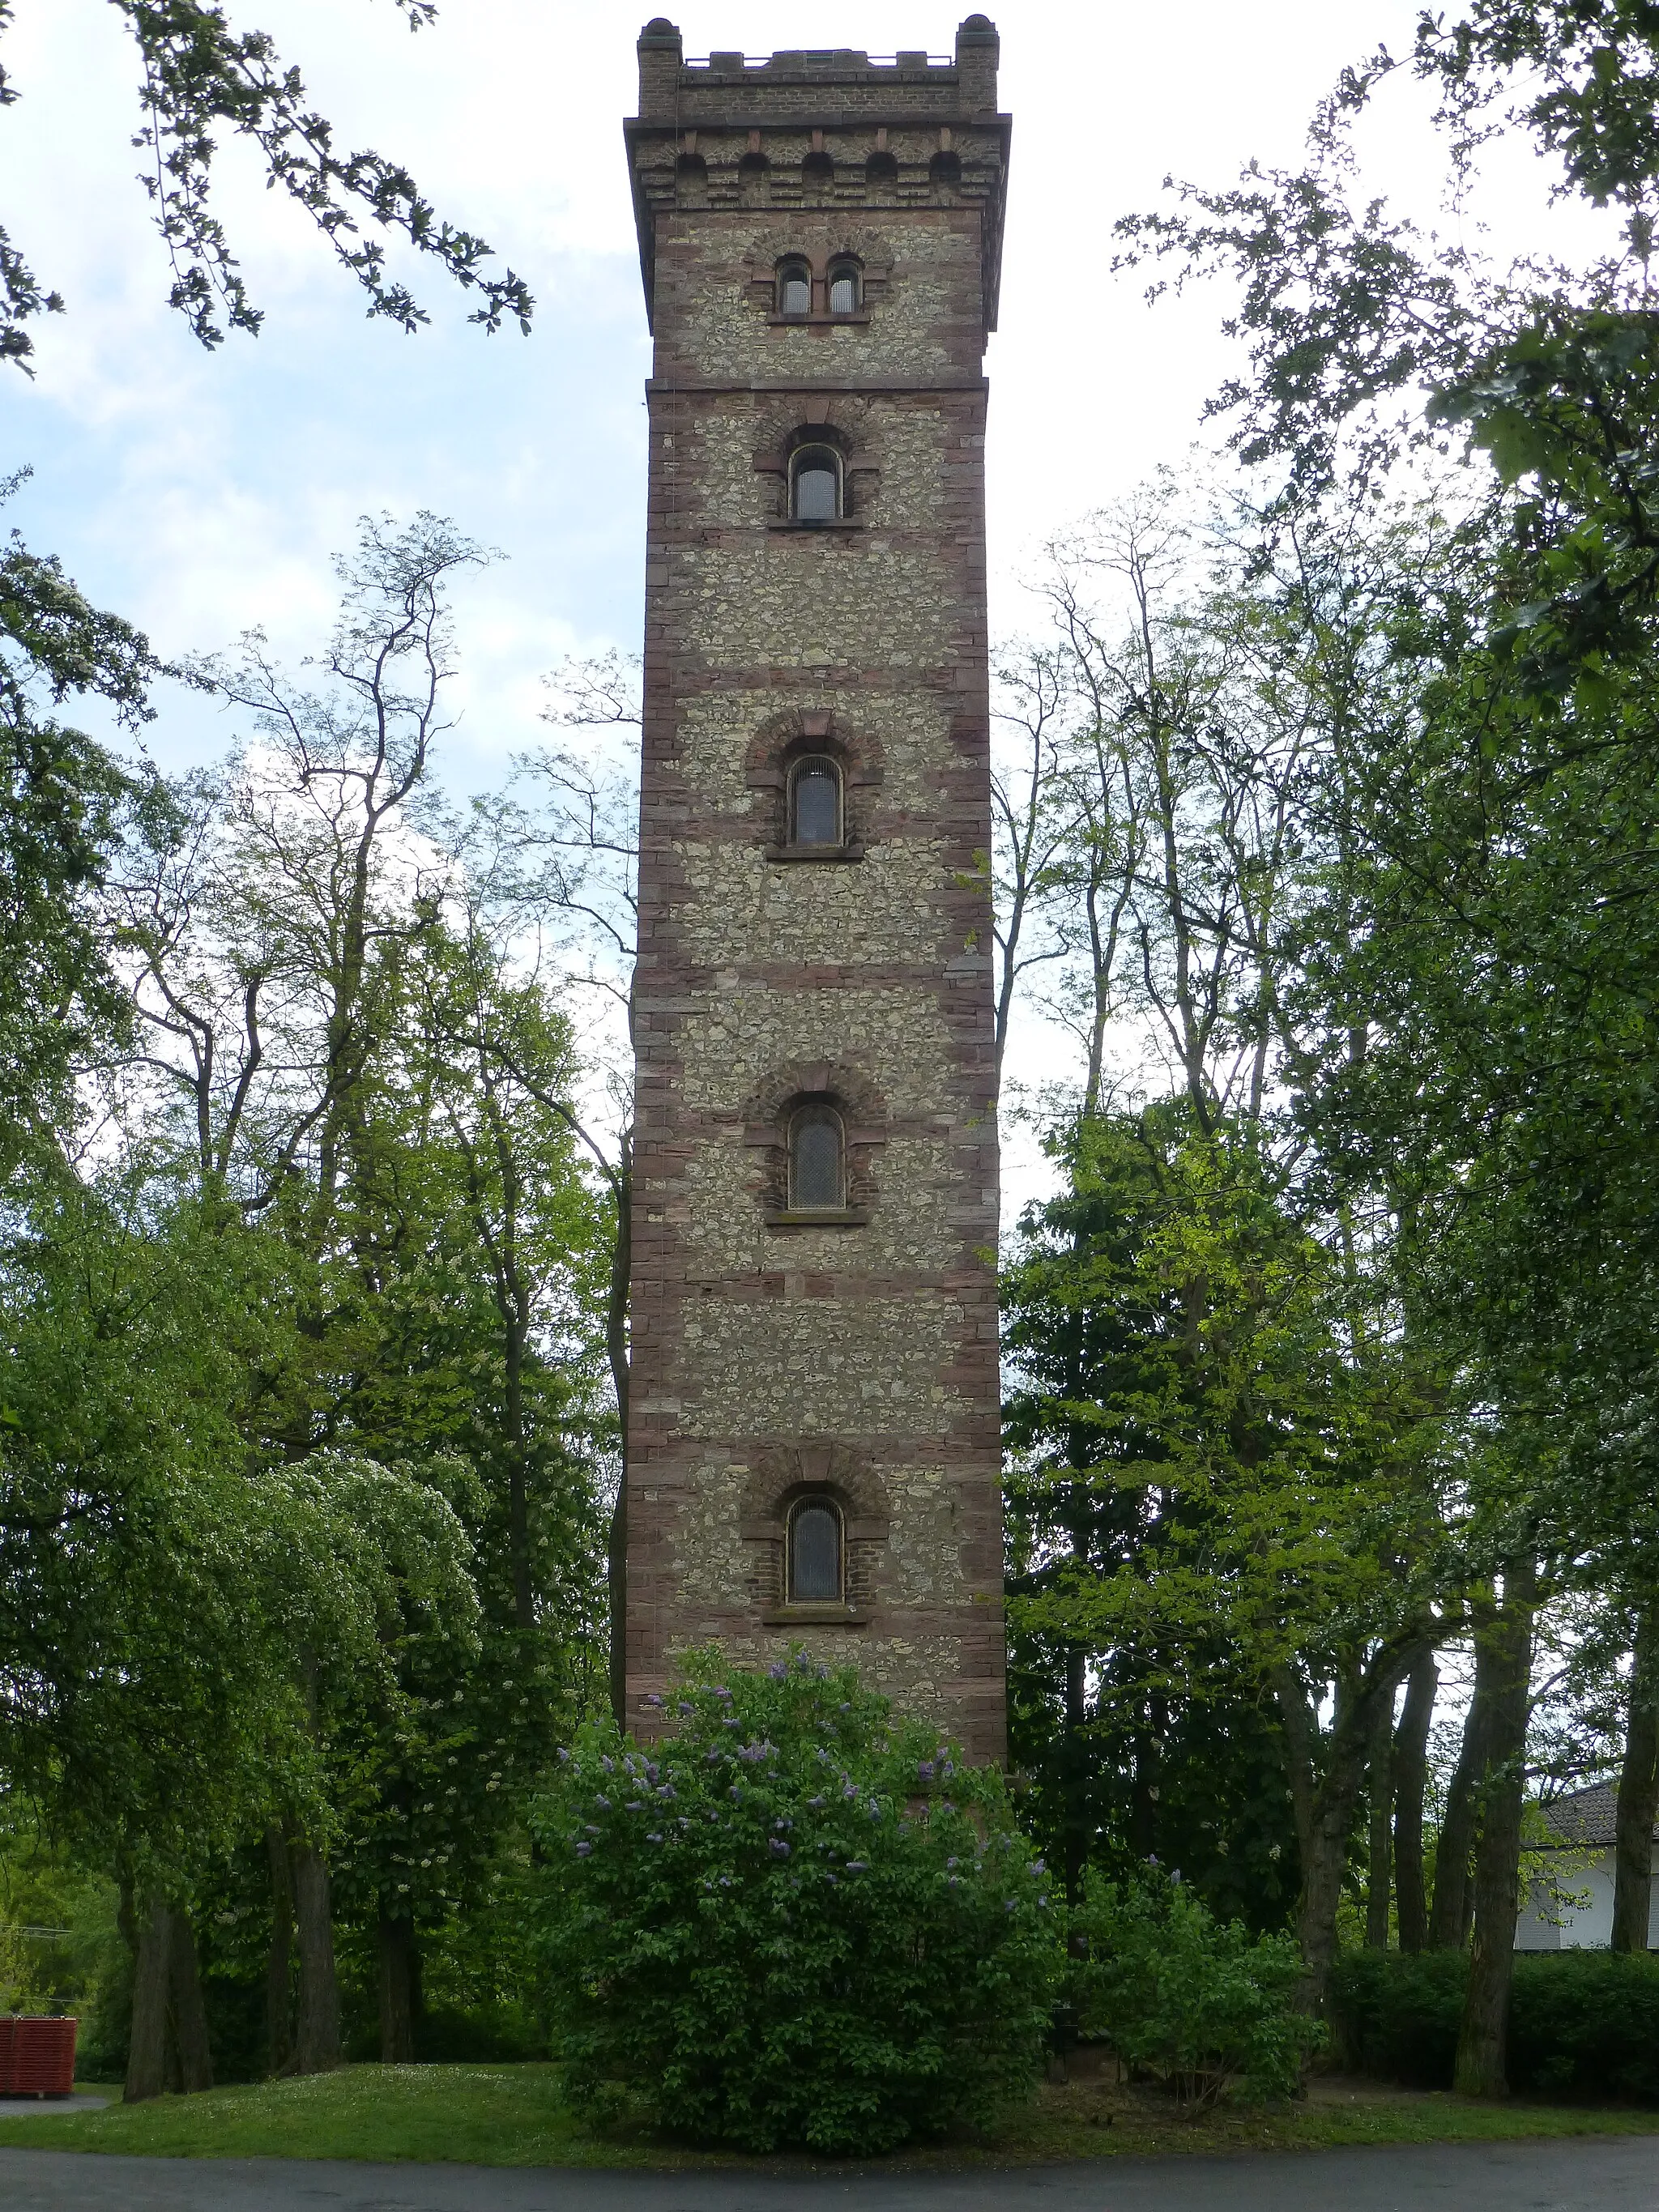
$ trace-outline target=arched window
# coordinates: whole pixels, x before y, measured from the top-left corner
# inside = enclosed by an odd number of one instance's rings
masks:
[[[791,1119],[788,1134],[788,1206],[790,1212],[841,1212],[845,1208],[844,1135],[840,1117],[830,1106],[813,1105],[799,1109]]]
[[[866,163],[866,181],[872,185],[889,185],[896,183],[898,173],[897,161],[891,151],[878,150],[870,155]]]
[[[788,1517],[787,1592],[791,1602],[839,1602],[843,1599],[843,1546],[841,1515],[831,1500],[823,1496],[808,1496],[798,1501]]]
[[[797,847],[839,847],[842,842],[841,775],[836,763],[828,757],[813,754],[797,762],[791,771],[789,785],[788,843]]]
[[[797,522],[822,522],[839,520],[842,514],[842,477],[839,456],[828,447],[806,447],[796,453],[791,463],[791,516]]]
[[[831,265],[829,279],[829,311],[833,315],[854,314],[861,304],[859,271],[856,264],[841,263]]]
[[[803,260],[792,260],[782,263],[778,272],[777,313],[787,316],[808,316],[811,306],[811,278],[809,265]]]
[[[934,155],[930,164],[930,175],[934,185],[948,190],[953,190],[960,186],[962,169],[960,156],[952,150],[941,150]]]
[[[821,149],[816,149],[805,155],[802,165],[803,179],[810,185],[824,186],[833,182],[835,173],[834,160],[828,152]]]

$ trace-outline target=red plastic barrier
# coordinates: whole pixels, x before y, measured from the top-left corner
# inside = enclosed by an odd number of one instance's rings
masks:
[[[77,2021],[74,2017],[0,2017],[0,2095],[67,2096],[72,2093]]]

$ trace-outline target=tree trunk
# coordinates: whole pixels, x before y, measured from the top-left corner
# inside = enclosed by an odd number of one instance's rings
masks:
[[[415,2063],[414,2028],[419,2008],[419,1958],[412,1921],[408,1917],[392,1917],[382,1912],[379,1926],[380,1947],[379,2003],[382,2063],[409,2064]]]
[[[301,2075],[338,2068],[341,2060],[338,1990],[332,1938],[330,1885],[327,1867],[313,1843],[302,1839],[289,1843],[289,1860],[297,1938],[299,1992],[297,2030],[289,2071]]]
[[[1611,1945],[1616,1952],[1645,1953],[1649,1947],[1654,1827],[1659,1814],[1659,1607],[1650,1606],[1639,1615],[1633,1651],[1626,1737],[1616,1802],[1614,1902]]]
[[[170,1971],[172,1991],[172,2017],[179,2063],[180,2087],[186,2094],[206,2090],[213,2087],[210,2043],[193,1930],[187,1913],[179,1908],[171,1912]]]
[[[1454,2071],[1454,2088],[1462,2095],[1493,2097],[1506,2094],[1507,2025],[1516,1922],[1534,1621],[1537,1605],[1537,1570],[1534,1560],[1520,1560],[1505,1568],[1503,1605],[1487,1626],[1476,1632],[1477,1696],[1485,1687],[1487,1718],[1474,1876],[1474,1932],[1469,1976]]]
[[[609,1690],[612,1715],[618,1729],[626,1729],[628,1723],[626,1700],[626,1618],[627,1573],[626,1461],[624,1456],[609,1534],[607,1551],[607,1584],[609,1625]]]
[[[1083,1872],[1087,1853],[1088,1744],[1084,1732],[1086,1717],[1086,1652],[1081,1645],[1067,1645],[1065,1651],[1064,1718],[1061,1749],[1062,1773],[1062,1834],[1063,1879],[1068,1904],[1075,1907],[1080,1900]]]
[[[143,2101],[161,2094],[166,2081],[168,1997],[172,1945],[173,1911],[159,1891],[151,1893],[141,1904],[138,1942],[135,1966],[129,2062],[124,2091],[124,2102]]]
[[[272,1899],[272,1929],[266,1973],[267,2072],[274,2076],[284,2072],[292,2056],[292,1997],[293,1910],[292,1888],[287,1847],[280,1826],[274,1823],[267,1828],[266,1839]]]
[[[1476,1824],[1476,1784],[1484,1766],[1486,1717],[1479,1674],[1466,1718],[1459,1759],[1449,1790],[1437,1850],[1435,1886],[1429,1930],[1430,1947],[1436,1948],[1461,1948],[1467,1935],[1470,1860]]]
[[[1376,1701],[1370,1733],[1367,1783],[1369,1796],[1368,1869],[1365,1946],[1370,1949],[1387,1950],[1389,1933],[1392,1881],[1393,1741],[1393,1693]]]
[[[616,1504],[610,1529],[607,1556],[607,1586],[609,1621],[609,1685],[612,1712],[618,1729],[626,1729],[627,1530],[627,1488],[631,1352],[629,1329],[631,1259],[632,1130],[623,1138],[617,1171],[612,1184],[617,1214],[606,1313],[606,1346],[619,1417],[622,1462]]]
[[[1333,1725],[1322,1747],[1317,1714],[1300,1681],[1289,1667],[1274,1669],[1273,1682],[1297,1832],[1302,1877],[1296,1926],[1304,1966],[1296,1999],[1302,2010],[1322,2013],[1337,1941],[1337,1918],[1350,1835],[1364,1779],[1372,1698],[1389,1694],[1381,1684],[1356,1697],[1352,1683],[1340,1679],[1336,1686]]]
[[[1423,1844],[1424,1806],[1427,1774],[1427,1744],[1439,1680],[1433,1655],[1425,1655],[1413,1668],[1407,1680],[1407,1694],[1395,1739],[1394,1773],[1395,1815],[1394,1826],[1395,1883],[1400,1948],[1406,1955],[1421,1953],[1428,1941],[1427,1906]]]

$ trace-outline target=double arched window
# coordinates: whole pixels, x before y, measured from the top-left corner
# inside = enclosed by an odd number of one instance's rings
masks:
[[[787,1206],[790,1213],[842,1213],[848,1207],[844,1128],[839,1114],[830,1106],[820,1103],[801,1106],[790,1119],[787,1137]]]
[[[830,446],[804,446],[790,458],[790,518],[798,523],[821,523],[841,520],[843,512],[843,479],[841,455]]]
[[[843,842],[842,778],[838,763],[827,755],[808,755],[797,761],[789,770],[788,792],[787,842],[791,848],[840,847]]]
[[[831,1498],[822,1495],[809,1495],[799,1499],[791,1510],[787,1523],[787,1597],[791,1603],[841,1603],[844,1597],[844,1534],[841,1514]]]

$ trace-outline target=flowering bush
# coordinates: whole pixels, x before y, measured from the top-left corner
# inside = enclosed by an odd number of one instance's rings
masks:
[[[988,2119],[1035,2081],[1063,1937],[1043,1867],[1012,1829],[1000,1772],[962,1768],[951,1747],[919,1723],[896,1720],[849,1668],[831,1672],[799,1655],[762,1675],[696,1662],[668,1705],[673,1733],[644,1749],[598,1726],[581,1735],[533,1820],[544,1853],[537,1934],[572,2102],[590,2118],[627,2112],[693,2138],[763,2150],[791,2143],[828,2151],[871,2151]]]
[[[1189,1886],[1154,1875],[1140,1884],[1109,1884],[1091,1873],[1072,1927],[1086,1940],[1085,1957],[1076,1971],[1079,2018],[1084,2031],[1104,2035],[1128,2069],[1161,2081],[1184,2105],[1211,2105],[1236,2083],[1249,2094],[1288,2094],[1297,2087],[1306,2056],[1322,2039],[1323,2029],[1295,2007],[1300,1954],[1289,1936],[1254,1936],[1240,1922],[1218,1923]]]

